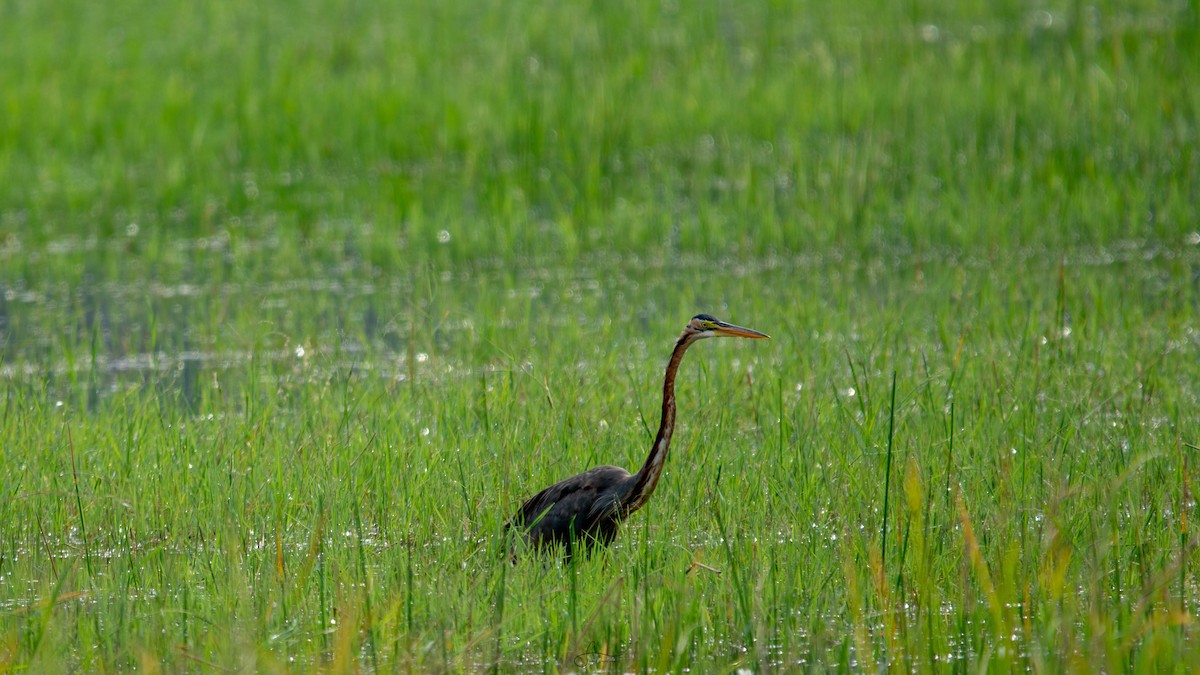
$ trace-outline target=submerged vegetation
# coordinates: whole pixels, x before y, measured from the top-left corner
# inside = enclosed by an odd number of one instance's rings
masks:
[[[1200,116],[1200,19],[1193,4],[880,3],[851,9],[835,3],[399,3],[86,3],[74,1],[0,5],[0,453],[0,670],[447,671],[881,670],[1188,671],[1200,668],[1197,506],[1192,486],[1200,453]],[[506,517],[540,487],[600,463],[637,467],[652,443],[663,364],[683,321],[702,310],[771,333],[772,341],[697,352],[680,368],[676,441],[654,500],[629,521],[614,546],[586,559],[508,563],[498,535]]]

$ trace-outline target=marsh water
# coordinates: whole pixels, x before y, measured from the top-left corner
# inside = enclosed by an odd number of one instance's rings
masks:
[[[48,242],[39,251],[17,248],[0,251],[5,267],[18,262],[31,272],[0,277],[0,378],[44,391],[45,396],[94,406],[114,392],[145,388],[194,410],[217,373],[265,377],[278,370],[299,368],[316,380],[348,367],[384,379],[428,378],[444,384],[493,363],[574,357],[581,365],[605,352],[593,340],[581,339],[576,355],[558,353],[554,346],[591,332],[627,334],[631,367],[657,354],[687,317],[702,310],[762,327],[784,339],[844,346],[900,330],[909,349],[940,348],[938,331],[957,321],[960,328],[976,317],[999,317],[1019,323],[1054,318],[1020,315],[1033,311],[1050,312],[1060,290],[1152,318],[1177,303],[1188,305],[1200,281],[1200,247],[1193,234],[1174,245],[1137,242],[1062,250],[1036,248],[984,257],[951,251],[883,251],[874,256],[828,250],[819,254],[726,259],[695,255],[587,256],[563,266],[556,258],[418,264],[402,269],[381,269],[353,259],[276,270],[266,254],[244,275],[223,237],[165,242],[179,252],[180,262],[167,276],[123,251],[124,242],[68,239]],[[1059,330],[1074,320],[1070,306]],[[100,249],[102,264],[87,262]]]

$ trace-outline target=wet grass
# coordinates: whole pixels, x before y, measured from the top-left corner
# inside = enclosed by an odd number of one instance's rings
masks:
[[[474,3],[230,5],[8,3],[0,11],[11,39],[0,40],[0,444],[0,665],[39,670],[601,671],[749,669],[1183,671],[1199,668],[1195,473],[1200,372],[1197,98],[1197,14],[1185,5],[1058,6],[932,4],[864,9],[758,4],[509,5],[481,10]],[[672,339],[698,310],[769,332],[772,342],[707,341],[690,352],[679,377],[680,424],[661,488],[606,553],[567,565],[532,560],[506,565],[496,534],[527,495],[594,464],[639,465],[657,426],[658,387]]]

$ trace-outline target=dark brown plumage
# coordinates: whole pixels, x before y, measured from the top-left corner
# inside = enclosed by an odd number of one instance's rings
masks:
[[[674,390],[675,377],[684,354],[691,345],[704,338],[720,337],[768,338],[763,333],[723,322],[705,314],[699,314],[691,319],[676,342],[665,372],[663,388],[662,414],[657,436],[641,469],[634,474],[616,466],[599,466],[549,486],[526,501],[508,526],[518,530],[530,546],[539,549],[562,545],[568,558],[581,541],[587,550],[596,545],[607,546],[615,537],[622,521],[645,503],[654,492],[663,469],[674,429],[676,408]]]

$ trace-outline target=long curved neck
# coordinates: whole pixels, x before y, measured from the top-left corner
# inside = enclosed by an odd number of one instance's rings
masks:
[[[633,512],[642,506],[655,490],[663,469],[674,431],[676,410],[674,386],[677,371],[685,352],[696,339],[695,335],[684,332],[677,341],[667,366],[664,378],[661,421],[654,443],[641,469],[633,476],[634,482],[632,490],[624,500],[623,507],[627,513]]]

